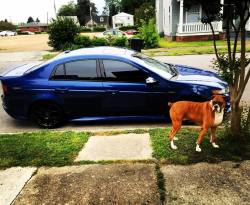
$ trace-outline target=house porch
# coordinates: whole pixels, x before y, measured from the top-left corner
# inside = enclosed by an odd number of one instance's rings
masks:
[[[175,36],[175,40],[178,41],[190,41],[205,40],[209,40],[213,38],[212,35],[212,31],[209,24],[205,24],[201,22],[201,19],[204,14],[203,10],[201,6],[202,5],[195,5],[189,8],[189,9],[185,8],[184,3],[185,0],[177,0],[179,3],[179,21],[177,24],[177,31]],[[223,32],[223,27],[222,21],[216,21],[212,23],[217,40],[218,39],[220,39],[224,37]],[[222,5],[224,2],[224,0],[221,0]]]

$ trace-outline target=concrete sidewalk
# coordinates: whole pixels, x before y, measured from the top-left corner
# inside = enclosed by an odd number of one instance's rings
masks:
[[[112,165],[91,165],[75,166],[56,168],[40,168],[37,174],[33,177],[22,191],[13,204],[16,205],[23,205],[56,204],[97,204],[95,205],[104,204],[151,204],[156,205],[160,204],[160,200],[157,185],[155,173],[155,166],[148,164],[114,164]]]
[[[36,173],[36,168],[12,168],[0,171],[0,204],[8,205],[12,204],[16,205],[63,204],[123,204],[150,204],[154,205],[165,204],[171,205],[188,204],[202,204],[215,205],[219,204],[230,205],[240,204],[244,205],[248,205],[250,200],[250,161],[245,161],[240,163],[230,162],[224,162],[216,164],[200,163],[185,166],[160,164],[160,171],[155,162],[146,159],[152,159],[152,150],[150,142],[150,137],[148,133],[142,134],[124,134],[108,136],[92,136],[80,152],[76,161],[89,160],[99,161],[100,160],[114,160],[112,163],[104,165],[98,164],[71,166],[59,167],[40,167]],[[131,160],[141,160],[139,163]],[[122,163],[115,161],[120,159]],[[164,201],[162,196],[166,196]],[[166,192],[163,191],[164,185]],[[163,182],[165,178],[165,185]]]
[[[248,205],[250,200],[250,161],[245,161],[237,163],[228,161],[216,164],[204,163],[199,163],[192,165],[161,165],[161,170],[165,180],[165,188],[166,192],[162,192],[165,196],[165,201],[161,201],[159,191],[155,169],[157,168],[155,164],[134,163],[129,163],[102,165],[86,165],[58,167],[45,167],[39,168],[37,172],[27,183],[23,189],[15,192],[15,197],[10,189],[5,192],[1,191],[0,196],[6,193],[10,196],[12,194],[13,205],[17,205],[64,204],[104,204],[150,204],[154,205],[165,204],[171,205],[188,204],[193,204],[216,205],[222,204],[227,205],[233,205],[237,204]],[[7,201],[0,201],[0,204],[9,205],[11,200]],[[9,179],[12,176],[8,175]]]
[[[23,188],[28,180],[30,179],[37,169],[33,167],[24,167],[26,168],[20,167],[15,167],[4,170],[0,170],[0,204],[3,205],[7,205],[11,204]]]
[[[92,136],[88,141],[80,152],[75,161],[87,161],[116,160],[145,160],[152,159],[152,149],[150,143],[150,137],[148,133],[142,134],[134,134],[124,134],[108,136]]]

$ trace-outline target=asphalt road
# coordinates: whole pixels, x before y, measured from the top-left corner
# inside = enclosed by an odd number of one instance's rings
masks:
[[[62,127],[57,130],[68,130],[81,131],[83,130],[88,131],[119,130],[124,129],[151,128],[166,127],[166,123],[162,122],[139,122],[113,122],[105,123],[101,122],[95,123],[89,123],[84,122],[80,123],[69,123]],[[156,58],[166,62],[178,64],[182,64],[197,67],[202,68],[206,70],[213,70],[211,67],[211,61],[215,55],[190,55],[188,56],[166,56],[156,57]],[[35,61],[40,60],[43,52],[35,51],[33,52],[20,52],[4,53],[0,53],[0,73],[5,70],[8,66],[24,62]],[[18,121],[13,119],[7,115],[0,105],[0,133],[10,133],[28,131],[36,131],[40,129],[33,124],[29,122]],[[246,91],[242,99],[250,103],[250,83],[248,83]]]

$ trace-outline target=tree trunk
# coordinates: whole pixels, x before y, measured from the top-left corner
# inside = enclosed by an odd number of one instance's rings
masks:
[[[239,134],[241,130],[241,116],[242,110],[239,105],[239,103],[235,101],[238,93],[237,94],[237,89],[235,87],[231,87],[231,91],[230,89],[231,95],[231,111],[230,115],[231,127],[230,125],[231,136],[235,139],[239,137]]]
[[[241,126],[241,122],[242,108],[238,106],[234,107],[233,105],[231,113],[231,134],[233,138],[234,139],[238,139],[240,138]]]

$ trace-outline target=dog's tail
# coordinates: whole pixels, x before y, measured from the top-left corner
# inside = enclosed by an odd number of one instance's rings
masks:
[[[173,104],[174,103],[168,102],[168,106],[171,107]]]

